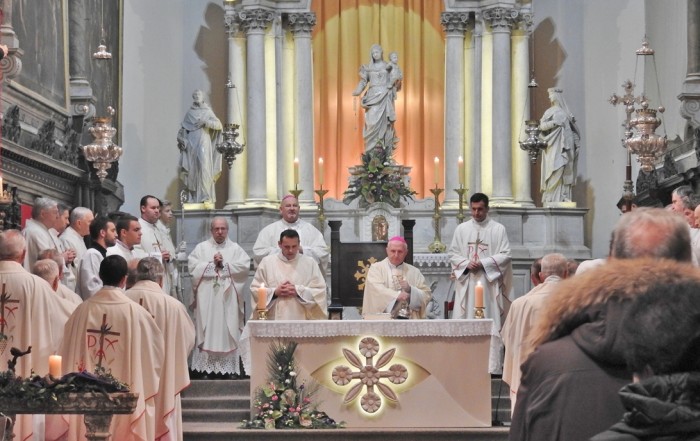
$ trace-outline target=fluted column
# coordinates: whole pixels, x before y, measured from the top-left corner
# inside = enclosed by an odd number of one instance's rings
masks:
[[[688,122],[696,129],[700,129],[700,2],[693,0],[687,0],[687,73],[682,88],[682,93],[678,96],[682,103],[680,111],[682,116],[690,121]]]
[[[228,55],[228,77],[231,83],[227,90],[227,123],[235,123],[241,126],[238,142],[247,143],[245,134],[247,133],[246,110],[243,104],[247,95],[246,90],[246,53],[245,49],[246,41],[245,36],[241,30],[241,24],[238,14],[232,6],[226,5],[224,21],[227,33]],[[247,175],[248,145],[246,145],[242,153],[237,157],[228,173],[228,196],[225,208],[233,208],[245,202],[247,185]]]
[[[517,10],[510,8],[497,7],[483,11],[483,17],[490,25],[492,29],[493,51],[493,66],[492,87],[493,93],[492,116],[492,159],[493,193],[491,198],[494,204],[508,204],[513,202],[512,189],[511,119],[511,31],[514,20],[518,14]]]
[[[515,203],[522,206],[534,207],[531,190],[531,164],[528,153],[519,148],[518,141],[524,133],[524,121],[530,118],[530,102],[528,98],[529,68],[529,32],[532,26],[532,16],[528,11],[521,10],[517,24],[518,28],[514,30],[512,42],[513,46],[513,100],[512,113],[513,117],[511,146],[514,168],[514,191]]]
[[[295,100],[296,109],[295,122],[296,143],[299,161],[299,170],[300,188],[304,190],[300,197],[299,204],[314,204],[314,148],[313,82],[312,59],[311,32],[316,23],[316,15],[312,11],[302,13],[295,13],[287,15],[287,22],[294,39],[295,47],[295,67],[296,71]]]
[[[482,122],[481,118],[482,112],[482,71],[483,61],[482,57],[483,53],[483,25],[481,13],[477,13],[475,18],[474,29],[472,36],[473,53],[472,74],[473,81],[471,89],[472,93],[471,102],[473,118],[473,131],[471,135],[471,148],[469,152],[470,159],[465,158],[466,163],[470,165],[465,169],[469,170],[467,183],[470,193],[481,192],[481,156]]]
[[[2,8],[2,22],[0,25],[0,43],[7,45],[9,52],[9,56],[5,56],[0,62],[0,68],[2,72],[2,80],[7,81],[19,75],[22,67],[21,58],[23,51],[19,46],[19,41],[12,25],[13,7],[13,0],[1,0]]]
[[[263,9],[252,9],[239,11],[239,18],[246,33],[247,83],[247,111],[248,121],[246,133],[247,145],[247,163],[249,172],[248,179],[248,191],[246,199],[247,204],[267,203],[266,178],[268,165],[266,151],[266,105],[264,41],[265,29],[271,24],[274,17],[273,12]]]
[[[69,4],[69,67],[70,83],[71,115],[78,117],[84,117],[90,115],[94,115],[96,101],[90,83],[87,78],[86,68],[90,55],[87,43],[86,25],[87,21],[85,0],[71,0]]]
[[[464,152],[464,107],[465,103],[464,84],[464,48],[465,34],[469,21],[469,14],[465,12],[442,12],[441,17],[441,23],[446,36],[445,91],[445,149],[443,162],[445,181],[445,197],[444,204],[457,203],[458,199],[457,194],[452,190],[458,188],[459,182],[457,159]]]

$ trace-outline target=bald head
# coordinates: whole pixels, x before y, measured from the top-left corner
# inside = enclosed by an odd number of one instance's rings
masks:
[[[0,260],[5,261],[15,261],[21,263],[23,262],[26,249],[26,242],[20,231],[16,230],[8,230],[0,233]]]
[[[688,225],[683,218],[674,213],[663,209],[642,207],[632,212],[623,214],[617,224],[613,234],[612,258],[625,259],[647,257],[669,259],[686,262],[691,262],[690,231]]]

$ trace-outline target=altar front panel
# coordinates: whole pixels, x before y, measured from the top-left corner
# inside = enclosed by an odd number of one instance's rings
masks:
[[[313,380],[321,386],[313,402],[337,421],[344,421],[348,427],[363,428],[487,427],[491,425],[491,385],[488,369],[490,352],[495,343],[492,320],[453,320],[357,321],[249,321],[241,340],[241,349],[246,370],[251,377],[251,397],[255,397],[256,389],[266,382],[269,376],[267,365],[270,343],[282,341],[295,341],[298,345],[295,355],[299,382]],[[345,385],[338,385],[332,381],[333,368],[343,365],[358,373],[359,369],[353,366],[344,355],[344,350],[356,355],[364,364],[377,366],[379,359],[389,351],[394,350],[390,360],[376,370],[382,372],[397,364],[406,367],[407,377],[403,384],[392,384],[385,374],[379,381],[390,388],[397,397],[396,401],[390,400],[375,387],[373,391],[381,397],[381,405],[374,413],[363,410],[360,399],[369,390],[365,387],[351,402],[343,403],[348,391],[362,380],[355,378]],[[376,340],[378,346],[375,357],[365,357],[359,350],[360,341],[368,336]]]

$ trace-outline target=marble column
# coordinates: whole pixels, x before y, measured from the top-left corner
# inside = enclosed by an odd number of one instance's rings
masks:
[[[248,179],[248,191],[246,197],[246,204],[265,204],[268,198],[266,178],[268,165],[266,151],[266,105],[264,37],[266,28],[272,23],[274,16],[273,12],[260,8],[240,11],[239,18],[246,33],[247,83],[247,109],[248,123],[246,128]]]
[[[245,107],[241,106],[246,96],[246,53],[245,48],[246,40],[241,28],[242,24],[237,13],[232,6],[225,5],[225,14],[224,21],[227,33],[228,53],[228,78],[230,82],[227,86],[227,123],[235,123],[241,126],[238,142],[245,143],[246,138],[242,135],[247,133],[245,121]],[[229,209],[241,205],[245,202],[247,183],[247,146],[245,146],[243,152],[237,157],[228,173],[228,197],[225,208]]]
[[[529,159],[529,155],[518,146],[520,138],[524,139],[524,121],[529,119],[531,102],[528,98],[529,68],[529,45],[530,31],[532,27],[532,16],[528,10],[521,10],[517,24],[518,28],[514,30],[512,39],[513,49],[513,110],[512,139],[511,143],[514,171],[514,191],[515,203],[522,206],[534,207],[531,189],[531,169],[532,165]]]
[[[86,12],[86,0],[71,0],[69,7],[69,62],[71,114],[81,120],[86,116],[95,114],[95,98],[90,83],[87,78],[86,66],[90,58],[86,30],[87,19]],[[76,128],[76,130],[81,131],[82,127]]]
[[[13,7],[13,0],[1,0],[2,12],[2,22],[0,25],[0,43],[7,45],[9,52],[9,56],[5,56],[0,62],[0,68],[2,72],[2,80],[6,81],[18,76],[20,74],[22,65],[21,58],[24,52],[19,46],[19,41],[12,25]]]
[[[287,15],[287,22],[294,39],[295,49],[295,67],[296,71],[295,98],[295,131],[296,137],[295,141],[297,148],[299,163],[299,187],[305,191],[300,196],[299,203],[305,205],[311,205],[315,204],[314,189],[314,163],[315,159],[314,148],[313,80],[311,34],[316,22],[316,15],[312,11],[302,13],[295,13]]]
[[[471,102],[473,119],[472,147],[470,153],[470,161],[466,162],[471,166],[467,167],[468,179],[467,184],[469,189],[469,193],[482,192],[481,184],[482,180],[481,173],[481,156],[482,122],[481,118],[482,112],[482,94],[481,90],[482,86],[483,46],[483,23],[481,14],[477,13],[475,17],[474,30],[472,35],[473,53],[472,75],[473,81],[471,89],[472,93]]]
[[[513,203],[512,186],[511,120],[511,30],[518,11],[512,8],[495,7],[483,11],[484,20],[492,27],[493,53],[493,65],[492,88],[493,92],[492,115],[492,160],[493,192],[491,199],[495,205],[502,204],[509,204]]]
[[[700,2],[693,0],[687,0],[687,72],[679,98],[682,102],[680,111],[682,116],[687,119],[694,129],[700,129]]]
[[[458,200],[457,194],[452,190],[459,187],[460,178],[458,174],[457,160],[459,156],[463,156],[464,148],[464,136],[465,132],[464,123],[465,90],[464,53],[465,32],[469,23],[469,12],[442,12],[441,17],[441,23],[446,36],[445,89],[445,149],[443,161],[445,181],[445,195],[444,204],[456,204]]]

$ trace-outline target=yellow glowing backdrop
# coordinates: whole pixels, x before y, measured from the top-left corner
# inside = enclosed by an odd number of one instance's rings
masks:
[[[418,198],[423,198],[434,185],[434,157],[438,156],[444,166],[444,39],[440,21],[444,2],[435,0],[315,0],[311,7],[318,19],[313,34],[315,158],[323,157],[325,164],[324,188],[330,189],[328,196],[340,199],[347,186],[348,166],[360,164],[360,155],[364,151],[362,131],[364,116],[358,97],[355,106],[352,94],[360,79],[358,75],[360,65],[370,62],[370,47],[375,43],[382,45],[385,61],[391,51],[397,51],[404,76],[403,85],[396,101],[396,135],[400,138],[395,156],[396,162],[413,168],[411,174],[411,187],[418,192]],[[444,182],[444,174],[440,171],[440,187]],[[314,185],[318,188],[318,177]]]

